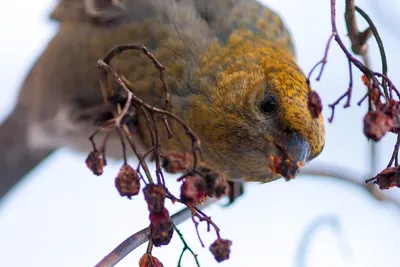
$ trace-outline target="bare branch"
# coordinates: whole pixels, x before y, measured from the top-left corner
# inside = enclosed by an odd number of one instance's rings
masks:
[[[332,178],[352,185],[364,190],[372,197],[376,200],[393,204],[400,210],[400,200],[393,197],[385,193],[373,184],[367,184],[363,181],[370,175],[366,174],[361,174],[351,170],[347,167],[336,166],[331,164],[324,163],[320,163],[319,166],[308,165],[303,168],[298,175],[305,176],[320,176],[332,179]]]
[[[148,227],[143,229],[132,235],[125,240],[114,249],[97,264],[96,267],[109,267],[114,266],[120,261],[124,258],[135,249],[148,241],[150,236],[150,228]],[[192,212],[189,208],[185,208],[171,216],[174,225],[178,225],[188,219],[192,217]],[[199,209],[203,209],[209,206],[218,201],[218,199],[212,198],[205,201],[203,205],[198,207]]]

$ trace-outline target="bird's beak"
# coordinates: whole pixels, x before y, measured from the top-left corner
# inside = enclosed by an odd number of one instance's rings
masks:
[[[272,153],[267,154],[269,158],[268,161],[267,166],[273,173],[278,174],[282,176],[288,180],[293,179],[300,169],[305,163],[308,159],[310,155],[310,147],[307,141],[301,136],[295,133],[289,133],[282,136],[275,138],[274,142],[275,149],[272,150]]]

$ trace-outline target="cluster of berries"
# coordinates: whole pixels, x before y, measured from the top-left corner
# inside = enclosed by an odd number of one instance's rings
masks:
[[[196,173],[184,175],[177,180],[183,181],[181,186],[179,202],[189,206],[201,204],[206,198],[211,197],[221,198],[227,194],[229,189],[229,185],[225,177],[222,173],[204,168],[200,168]],[[174,228],[172,220],[168,211],[164,206],[167,195],[167,191],[164,184],[147,183],[143,190],[144,197],[148,207],[149,213],[151,238],[153,245],[158,246],[168,245],[172,238],[174,232]],[[115,185],[120,195],[130,198],[139,194],[141,186],[140,181],[142,177],[138,170],[134,170],[130,165],[125,163],[121,168],[115,180]],[[162,166],[165,171],[173,174],[186,172],[191,166],[193,162],[193,157],[188,153],[182,153],[172,152],[163,157]],[[230,249],[232,241],[219,238],[210,246],[210,250],[213,254],[218,262],[229,259]],[[104,154],[99,151],[94,151],[89,153],[86,162],[87,167],[97,176],[101,175],[106,164]],[[143,267],[148,266],[163,266],[161,262],[156,258],[146,253],[141,259],[139,265]]]

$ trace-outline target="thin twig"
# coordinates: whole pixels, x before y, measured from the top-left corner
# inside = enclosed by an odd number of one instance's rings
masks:
[[[335,113],[335,108],[346,96],[347,98],[347,100],[343,108],[347,108],[350,107],[350,103],[352,94],[353,82],[352,63],[349,59],[348,61],[349,71],[349,85],[347,91],[341,96],[333,103],[328,106],[331,108],[331,117],[327,120],[331,123],[332,123]]]
[[[373,32],[376,41],[377,39],[378,45],[382,43],[378,33],[374,24],[365,13],[359,8],[355,5],[354,0],[346,0],[346,10],[345,14],[346,24],[348,30],[348,34],[352,45],[352,49],[355,54],[361,55],[365,66],[368,68],[371,68],[368,56],[368,48],[367,41]],[[374,174],[376,172],[377,152],[377,148],[375,143],[371,141],[370,148],[370,152],[371,174]],[[355,11],[361,14],[368,23],[369,27],[361,33],[358,28],[357,23],[355,16]],[[383,44],[380,48],[383,66],[387,66],[385,53],[384,53]],[[363,101],[369,95],[369,91],[364,99],[363,97],[358,103],[359,106]],[[369,100],[369,111],[371,111],[371,97]],[[383,67],[386,73],[387,68]]]
[[[153,153],[155,158],[156,172],[157,180],[159,184],[164,184],[165,186],[165,180],[163,179],[161,166],[160,151],[160,141],[158,127],[155,119],[155,115],[153,114],[151,114],[151,121],[154,126],[154,131],[155,143],[156,141],[154,148],[155,146]]]
[[[355,16],[355,12],[356,8],[354,0],[346,0],[345,12],[346,28],[347,26],[348,35],[351,41],[352,50],[355,54],[363,56],[363,55],[367,54],[368,47],[366,43],[371,35],[371,29],[367,28],[364,32],[360,32],[358,28],[357,23]]]
[[[145,161],[146,157],[151,153],[153,152],[154,148],[155,147],[153,147],[149,148],[143,155],[142,158],[138,159],[138,165],[136,169],[137,169],[138,172],[142,163],[142,161]]]
[[[200,264],[198,260],[197,254],[195,254],[191,248],[188,245],[182,234],[176,226],[174,223],[173,226],[176,232],[180,238],[183,244],[184,244],[184,248],[183,248],[178,261],[178,267],[181,267],[181,262],[183,258],[183,256],[186,251],[186,250],[190,250],[189,251],[192,255],[195,260],[197,266],[200,267]]]
[[[331,116],[328,121],[332,123],[335,112],[335,108],[347,95],[347,100],[344,106],[344,108],[350,107],[353,81],[352,65],[354,65],[369,78],[373,80],[375,87],[379,87],[379,83],[375,76],[369,68],[364,65],[354,57],[352,55],[347,49],[339,36],[336,25],[336,12],[335,8],[336,2],[335,0],[331,0],[331,20],[332,30],[326,46],[323,59],[318,62],[311,70],[307,79],[307,83],[310,91],[310,77],[312,73],[318,65],[322,65],[319,76],[317,78],[317,82],[320,78],[327,61],[327,57],[332,39],[334,39],[338,44],[347,57],[349,65],[349,72],[350,78],[348,90],[343,94],[333,103],[328,106],[331,108]],[[357,54],[362,55],[364,61],[368,64],[367,49],[366,43],[371,31],[369,30],[363,32],[359,32],[354,14],[355,10],[354,0],[346,0],[346,10],[345,15],[348,34],[352,43],[352,49]]]
[[[123,135],[120,128],[118,128],[120,127],[116,128],[121,142],[122,151],[123,153],[123,157],[124,165],[127,165],[127,160],[126,145],[124,140]]]
[[[136,45],[131,45],[119,46],[114,49],[104,58],[104,62],[109,65],[112,59],[117,55],[119,55],[126,51],[131,50],[139,50],[149,58],[150,58],[153,63],[155,67],[159,72],[159,79],[161,80],[163,87],[165,95],[165,100],[163,109],[167,109],[170,102],[170,95],[167,83],[166,83],[164,75],[165,73],[165,68],[155,57],[143,44],[140,44]]]
[[[324,55],[322,59],[314,65],[309,74],[307,78],[307,84],[310,85],[310,78],[315,69],[320,65],[321,65],[321,68],[319,74],[316,79],[318,81],[320,80],[325,66],[327,62],[327,59],[330,46],[331,42],[332,41],[335,34],[333,32],[330,36],[326,45]]]
[[[125,91],[127,95],[131,95],[131,100],[137,104],[137,105],[146,109],[152,113],[158,113],[167,116],[172,119],[176,121],[182,128],[192,141],[192,151],[194,159],[193,169],[196,169],[199,161],[198,157],[202,158],[202,150],[200,145],[200,141],[196,135],[182,119],[174,114],[165,110],[157,108],[148,104],[131,92],[129,89],[120,77],[106,62],[102,60],[98,60],[97,64],[106,72],[112,76],[113,76],[116,81]]]
[[[94,137],[100,132],[105,129],[110,129],[114,124],[114,120],[112,119],[113,120],[108,120],[104,125],[96,129],[88,138],[92,145],[93,149],[94,152],[98,151],[96,144],[94,141]]]
[[[382,40],[381,39],[378,31],[372,20],[370,18],[363,10],[356,6],[355,5],[355,10],[366,20],[369,26],[369,28],[372,33],[373,34],[376,41],[377,42],[381,57],[382,67],[382,74],[386,76],[388,71],[388,68],[386,55]],[[383,87],[384,91],[386,89],[386,85],[384,81]],[[365,64],[368,68],[368,62],[365,62]],[[385,93],[387,96],[387,91]]]
[[[398,158],[400,143],[400,134],[397,134],[397,140],[395,145],[394,150],[392,154],[391,158],[387,166],[388,168],[392,166],[393,164],[393,162],[395,162],[395,166],[398,166]]]
[[[135,154],[138,159],[143,159],[143,162],[142,160],[141,165],[145,173],[147,178],[148,178],[150,183],[154,183],[152,179],[152,177],[150,171],[146,162],[143,158],[143,156],[139,149],[136,146],[134,142],[128,127],[125,123],[122,127],[125,135],[131,147]]]

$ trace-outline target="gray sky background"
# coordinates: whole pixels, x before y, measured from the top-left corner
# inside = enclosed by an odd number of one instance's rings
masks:
[[[218,204],[206,211],[219,226],[223,237],[233,240],[231,259],[218,265],[208,250],[208,246],[215,238],[214,233],[206,233],[204,224],[200,229],[206,248],[200,248],[192,221],[179,226],[187,241],[199,256],[201,266],[296,266],[296,255],[300,241],[308,227],[314,220],[322,217],[339,222],[340,231],[326,223],[314,235],[305,258],[308,267],[374,267],[378,266],[391,267],[399,266],[398,251],[400,244],[400,215],[399,210],[387,204],[378,203],[358,188],[326,178],[309,178],[304,176],[287,183],[282,180],[263,185],[253,184],[247,186],[246,195],[230,208],[221,208]],[[87,169],[84,163],[85,156],[66,149],[62,149],[31,173],[23,183],[10,193],[0,208],[0,255],[2,266],[92,266],[125,238],[148,224],[148,213],[142,195],[130,201],[119,196],[114,186],[114,177],[122,162],[110,162],[102,177],[95,177]],[[48,21],[47,15],[55,5],[55,0],[24,1],[22,8],[20,1],[5,1],[0,19],[1,41],[0,46],[2,94],[0,101],[0,121],[9,113],[15,102],[18,88],[30,66],[56,30],[57,25]],[[370,168],[368,162],[368,144],[362,133],[362,120],[366,106],[358,107],[356,103],[364,91],[360,78],[361,74],[354,69],[354,97],[351,109],[337,108],[334,124],[327,124],[327,140],[324,152],[313,164],[325,167],[327,163],[336,164],[360,173],[367,173]],[[264,0],[283,16],[294,37],[299,64],[306,73],[322,56],[330,33],[329,0],[312,0],[294,1]],[[400,57],[400,4],[395,0],[360,0],[356,3],[373,18],[384,42],[389,63],[389,74],[395,84],[400,85],[400,68],[398,64]],[[337,46],[332,42],[327,65],[321,82],[313,82],[313,86],[320,94],[324,103],[324,114],[326,118],[331,114],[326,105],[335,100],[348,87],[348,72],[346,59]],[[182,248],[181,242],[176,235],[169,246],[155,249],[154,254],[167,266],[175,266]],[[387,136],[379,145],[378,165],[380,170],[388,163],[395,140],[393,136]],[[146,247],[140,247],[117,266],[136,266]],[[375,42],[370,40],[370,56],[375,69],[379,70],[381,62]],[[341,37],[346,40],[343,19],[343,1],[338,1],[337,8],[338,24]],[[195,266],[193,258],[188,254],[184,257],[183,266]],[[172,177],[166,181],[177,192],[179,187]],[[400,189],[392,189],[389,193],[400,197]],[[182,207],[170,205],[170,213]]]

